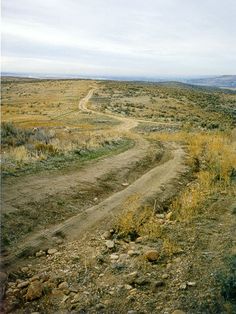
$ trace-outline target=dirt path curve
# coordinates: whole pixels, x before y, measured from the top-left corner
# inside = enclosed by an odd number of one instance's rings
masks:
[[[128,131],[134,128],[138,125],[139,121],[131,118],[120,117],[120,116],[107,113],[101,113],[94,110],[88,108],[87,105],[87,104],[95,91],[96,91],[96,88],[94,88],[90,90],[86,97],[82,99],[79,103],[79,110],[86,112],[95,113],[93,114],[100,115],[110,117],[117,120],[121,122],[119,125],[114,127],[113,130],[117,130],[120,132],[124,131]],[[139,140],[143,141],[144,143],[144,141],[140,136]]]
[[[184,152],[181,147],[176,146],[172,148],[172,159],[154,168],[143,175],[129,186],[123,190],[112,195],[97,205],[87,209],[83,212],[72,217],[60,224],[41,231],[32,235],[25,239],[23,243],[15,247],[13,255],[8,255],[7,260],[11,260],[28,250],[31,252],[36,250],[51,242],[53,235],[61,234],[70,240],[79,238],[84,232],[97,225],[110,214],[113,215],[120,209],[129,196],[139,194],[140,204],[148,198],[153,197],[158,193],[162,193],[163,189],[170,190],[174,188],[170,186],[174,179],[178,178],[186,169],[184,165]],[[99,176],[112,170],[126,167],[128,162],[142,159],[147,152],[149,144],[147,141],[139,136],[135,147],[121,154],[103,159],[79,171],[55,176],[34,176],[23,178],[17,178],[13,185],[11,182],[5,185],[3,193],[5,198],[5,202],[12,206],[22,204],[31,200],[37,201],[43,198],[50,193],[54,193],[64,191],[81,182],[86,181],[95,182]],[[138,124],[136,120],[120,117],[118,118],[123,123],[118,126],[118,130],[129,130]],[[80,101],[79,110],[89,111],[86,105],[93,93],[94,89],[92,89],[85,98]]]
[[[124,152],[114,156],[106,157],[92,163],[81,169],[63,172],[63,171],[57,174],[47,174],[43,173],[31,175],[25,177],[13,178],[8,178],[4,183],[2,191],[2,197],[4,201],[3,212],[11,212],[17,210],[17,207],[26,203],[33,202],[37,202],[47,197],[64,191],[68,191],[79,184],[84,182],[95,183],[98,178],[109,172],[121,169],[144,158],[149,146],[149,142],[137,136],[138,139],[134,147]],[[135,127],[138,123],[132,119],[118,118],[121,123],[116,127],[118,132],[127,131]],[[92,111],[87,109],[86,105],[95,90],[93,89],[89,91],[86,97],[79,102],[79,109],[83,111]]]

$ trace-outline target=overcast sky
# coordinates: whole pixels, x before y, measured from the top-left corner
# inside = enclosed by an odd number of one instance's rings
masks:
[[[2,71],[7,72],[27,72],[57,74],[63,74],[133,76],[155,77],[169,75],[203,75],[236,74],[236,0],[2,0],[2,58],[3,62]]]

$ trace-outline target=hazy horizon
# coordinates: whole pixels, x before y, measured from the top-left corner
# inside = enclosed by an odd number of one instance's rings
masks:
[[[233,75],[236,71],[236,44],[234,38],[234,33],[236,26],[236,3],[232,0],[219,1],[207,0],[149,0],[145,2],[138,0],[134,1],[114,0],[63,0],[59,1],[51,0],[32,1],[28,0],[2,0],[2,72],[45,74],[58,76],[65,75],[104,77],[144,77],[148,78],[175,77],[194,77],[228,75]]]

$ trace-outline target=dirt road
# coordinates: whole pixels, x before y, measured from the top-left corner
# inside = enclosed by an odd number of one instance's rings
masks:
[[[171,189],[171,183],[185,171],[185,167],[183,163],[184,151],[179,147],[172,147],[172,158],[144,174],[137,180],[121,191],[112,195],[105,200],[95,206],[88,208],[82,213],[76,215],[60,224],[31,235],[15,248],[13,256],[17,255],[29,248],[33,248],[37,249],[44,244],[50,241],[51,237],[61,232],[68,240],[79,238],[82,233],[92,227],[105,218],[110,214],[112,215],[122,207],[122,205],[129,196],[136,194],[140,195],[140,203],[144,202],[147,198],[153,197],[165,189]],[[31,175],[24,178],[10,178],[4,183],[3,194],[3,198],[6,205],[5,212],[9,211],[13,211],[27,203],[34,202],[38,202],[46,197],[67,191],[69,194],[71,189],[79,184],[87,183],[96,184],[97,180],[105,174],[115,170],[118,171],[126,168],[145,157],[150,146],[149,142],[138,135],[135,146],[131,149],[118,155],[102,159],[76,171],[70,171],[66,173],[50,174]],[[129,131],[139,124],[133,119],[114,116],[110,114],[108,115],[121,121],[120,125],[115,127],[118,132]],[[85,98],[80,101],[79,106],[79,110],[88,111],[92,111],[86,106],[94,91],[94,87],[89,92]]]
[[[14,178],[7,179],[3,187],[2,196],[4,201],[3,212],[11,212],[17,210],[17,206],[30,202],[37,202],[44,198],[63,191],[69,190],[81,183],[86,182],[93,184],[106,173],[127,167],[132,163],[136,162],[144,157],[149,146],[150,146],[148,142],[140,137],[136,141],[135,147],[118,155],[102,159],[83,168],[76,171],[72,170],[65,173],[52,174],[48,174],[43,173],[35,175],[30,175],[26,177]],[[121,124],[115,127],[119,132],[128,131],[138,125],[138,123],[131,119],[119,118]],[[86,105],[95,90],[91,89],[85,98],[82,99],[79,103],[79,110],[94,112],[87,108]]]

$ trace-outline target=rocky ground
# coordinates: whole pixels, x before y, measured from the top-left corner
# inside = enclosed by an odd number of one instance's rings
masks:
[[[171,220],[171,214],[158,214],[158,218],[162,231],[160,237],[154,241],[146,237],[138,237],[133,239],[119,235],[116,229],[106,230],[105,224],[85,234],[83,239],[68,243],[63,238],[55,238],[55,246],[49,248],[45,251],[38,251],[34,256],[30,256],[8,272],[8,279],[1,273],[1,281],[7,280],[6,289],[6,296],[3,306],[3,313],[125,313],[129,314],[142,313],[161,313],[170,314],[193,313],[235,313],[235,269],[231,268],[236,256],[236,217],[235,204],[232,197],[220,195],[210,208],[191,223],[185,223]]]

